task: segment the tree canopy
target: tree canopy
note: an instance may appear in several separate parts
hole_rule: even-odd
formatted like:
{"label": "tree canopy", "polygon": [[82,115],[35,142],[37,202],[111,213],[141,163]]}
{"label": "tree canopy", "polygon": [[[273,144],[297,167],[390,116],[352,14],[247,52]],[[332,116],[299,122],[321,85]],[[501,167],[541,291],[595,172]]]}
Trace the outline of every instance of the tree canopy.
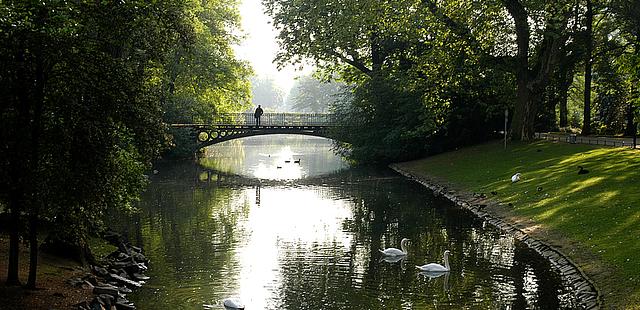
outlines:
{"label": "tree canopy", "polygon": [[[251,83],[252,98],[253,108],[261,105],[263,109],[274,111],[282,111],[286,110],[285,103],[285,93],[276,83],[275,78],[268,76],[254,76],[250,79]],[[250,109],[252,113],[254,111]]]}
{"label": "tree canopy", "polygon": [[324,82],[317,79],[310,75],[305,75],[297,78],[287,98],[288,104],[287,104],[293,111],[302,112],[325,113],[329,112],[330,107],[339,97],[345,89],[343,84],[335,82]]}
{"label": "tree canopy", "polygon": [[[263,0],[267,13],[273,17],[281,50],[277,58],[278,63],[312,61],[328,75],[352,85],[353,96],[346,96],[338,111],[349,127],[357,126],[360,130],[349,130],[340,146],[344,153],[363,161],[394,161],[488,139],[501,128],[505,108],[509,113],[510,137],[515,140],[530,140],[538,130],[553,130],[568,126],[568,111],[575,111],[571,104],[585,107],[581,116],[588,125],[592,124],[590,107],[594,104],[599,116],[596,120],[604,124],[597,129],[611,128],[616,132],[634,125],[625,121],[637,97],[627,85],[633,84],[633,63],[637,56],[637,1],[580,0],[571,2],[504,0],[454,0],[448,1],[414,0],[377,1],[365,0],[347,2],[333,0],[311,1],[282,0]],[[570,101],[569,92],[578,87],[583,89],[583,102]],[[591,79],[593,69],[598,74],[593,89]],[[606,85],[617,85],[615,91]]]}
{"label": "tree canopy", "polygon": [[0,133],[2,144],[0,151],[0,202],[11,217],[8,283],[19,283],[17,268],[19,236],[28,237],[31,248],[29,287],[35,287],[38,244],[38,227],[45,223],[51,241],[71,244],[84,248],[87,235],[101,228],[101,215],[106,208],[132,209],[147,181],[143,173],[150,168],[150,164],[174,138],[164,124],[184,120],[205,119],[213,111],[243,110],[248,104],[249,91],[247,78],[251,72],[247,65],[236,60],[230,47],[237,39],[232,33],[239,22],[234,1],[129,1],[111,2],[50,0],[46,1],[4,1],[0,3],[0,82],[3,86],[0,90]]}

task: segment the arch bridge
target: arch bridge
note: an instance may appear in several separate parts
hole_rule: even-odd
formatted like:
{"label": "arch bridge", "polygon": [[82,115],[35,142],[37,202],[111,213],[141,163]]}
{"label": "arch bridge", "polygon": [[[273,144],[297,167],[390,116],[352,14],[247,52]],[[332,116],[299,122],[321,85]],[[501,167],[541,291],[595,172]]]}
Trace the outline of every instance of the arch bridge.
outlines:
{"label": "arch bridge", "polygon": [[198,149],[222,142],[240,138],[262,135],[283,134],[290,134],[307,135],[328,138],[332,138],[330,135],[331,128],[336,127],[335,115],[328,113],[264,113],[260,119],[260,124],[258,127],[253,113],[232,113],[230,114],[218,114],[214,116],[214,121],[210,124],[170,124],[174,128],[186,128],[191,130],[198,142]]}

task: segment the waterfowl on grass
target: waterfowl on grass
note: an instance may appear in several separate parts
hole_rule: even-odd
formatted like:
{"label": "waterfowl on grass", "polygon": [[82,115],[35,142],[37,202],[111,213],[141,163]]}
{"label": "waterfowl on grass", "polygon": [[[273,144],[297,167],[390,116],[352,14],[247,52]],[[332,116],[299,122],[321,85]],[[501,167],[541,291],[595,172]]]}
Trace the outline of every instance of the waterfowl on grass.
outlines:
{"label": "waterfowl on grass", "polygon": [[582,166],[578,166],[579,171],[578,172],[579,175],[585,174],[589,173],[589,170],[584,169]]}
{"label": "waterfowl on grass", "polygon": [[518,173],[514,174],[511,178],[512,183],[518,182],[519,181],[521,177],[521,173]]}

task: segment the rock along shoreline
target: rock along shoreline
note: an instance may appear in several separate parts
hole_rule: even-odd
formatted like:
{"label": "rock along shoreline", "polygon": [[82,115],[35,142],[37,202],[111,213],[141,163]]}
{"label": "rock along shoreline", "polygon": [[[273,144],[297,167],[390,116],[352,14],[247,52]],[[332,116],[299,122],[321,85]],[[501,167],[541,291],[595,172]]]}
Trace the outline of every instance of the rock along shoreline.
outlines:
{"label": "rock along shoreline", "polygon": [[402,168],[397,164],[391,164],[389,167],[402,175],[419,183],[433,191],[435,195],[444,197],[452,202],[457,206],[470,211],[476,216],[497,228],[511,235],[518,240],[522,242],[545,258],[551,263],[552,267],[560,273],[563,284],[572,289],[577,299],[578,306],[583,309],[600,309],[602,305],[601,295],[592,280],[587,277],[581,269],[568,257],[557,249],[545,242],[532,237],[525,232],[508,222],[482,210],[484,206],[480,204],[474,204],[464,198],[463,195],[457,193],[424,177],[415,174]]}
{"label": "rock along shoreline", "polygon": [[142,249],[131,245],[118,233],[111,231],[107,231],[103,237],[107,242],[119,248],[106,257],[101,265],[91,265],[91,273],[81,278],[75,278],[68,281],[73,287],[81,287],[92,290],[94,298],[75,305],[75,309],[82,310],[106,309],[109,310],[135,310],[136,306],[126,298],[127,294],[132,293],[134,289],[140,288],[150,278],[143,273],[148,269],[149,260],[144,255]]}

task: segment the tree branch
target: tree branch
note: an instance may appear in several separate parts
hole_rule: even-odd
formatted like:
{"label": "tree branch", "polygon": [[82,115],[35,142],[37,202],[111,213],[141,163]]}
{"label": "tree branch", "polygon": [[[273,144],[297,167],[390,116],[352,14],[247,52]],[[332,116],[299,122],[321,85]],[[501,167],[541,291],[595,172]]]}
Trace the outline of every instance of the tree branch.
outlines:
{"label": "tree branch", "polygon": [[361,62],[356,57],[352,55],[353,59],[351,59],[343,55],[342,55],[335,51],[331,50],[329,54],[336,57],[357,69],[363,73],[371,77],[372,71],[373,70],[369,68]]}
{"label": "tree branch", "polygon": [[483,56],[489,58],[489,60],[497,65],[504,66],[510,66],[511,58],[513,57],[496,57],[482,47],[482,44],[473,35],[469,28],[457,22],[447,15],[445,14],[438,8],[435,0],[422,0],[421,2],[429,11],[455,34],[466,42],[475,50]]}

